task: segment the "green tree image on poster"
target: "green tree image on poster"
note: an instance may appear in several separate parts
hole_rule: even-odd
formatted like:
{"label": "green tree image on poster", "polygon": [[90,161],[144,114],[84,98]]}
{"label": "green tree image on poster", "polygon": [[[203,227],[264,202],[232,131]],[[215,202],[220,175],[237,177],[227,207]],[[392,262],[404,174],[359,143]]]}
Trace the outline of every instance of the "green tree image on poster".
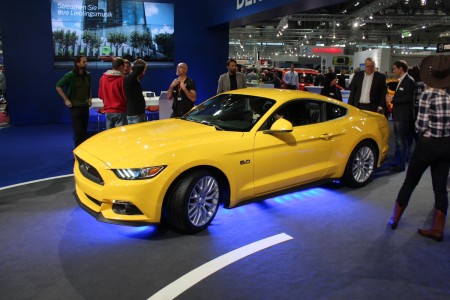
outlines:
{"label": "green tree image on poster", "polygon": [[55,68],[72,68],[74,56],[84,55],[88,58],[90,68],[106,68],[110,66],[109,61],[115,56],[123,57],[133,61],[138,58],[143,59],[154,66],[173,67],[174,49],[174,4],[133,0],[106,1],[101,4],[91,4],[87,5],[85,0],[51,0],[51,11]]}

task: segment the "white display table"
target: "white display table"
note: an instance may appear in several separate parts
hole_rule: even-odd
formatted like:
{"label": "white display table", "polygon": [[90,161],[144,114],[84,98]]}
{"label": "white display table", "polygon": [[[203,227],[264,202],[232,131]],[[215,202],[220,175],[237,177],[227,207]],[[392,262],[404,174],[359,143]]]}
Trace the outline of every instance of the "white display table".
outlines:
{"label": "white display table", "polygon": [[[147,106],[152,105],[159,105],[159,97],[154,97],[148,98],[150,97],[145,97],[146,104]],[[103,107],[103,103],[102,99],[98,98],[93,98],[91,108],[99,108]]]}

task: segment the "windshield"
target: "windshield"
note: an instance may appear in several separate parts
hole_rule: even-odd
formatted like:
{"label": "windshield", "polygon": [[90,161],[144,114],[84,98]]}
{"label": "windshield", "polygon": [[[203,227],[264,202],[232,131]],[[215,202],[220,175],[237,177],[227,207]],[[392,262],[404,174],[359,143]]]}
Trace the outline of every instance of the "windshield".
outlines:
{"label": "windshield", "polygon": [[182,119],[201,123],[206,125],[215,126],[218,130],[233,131],[250,131],[253,127],[265,114],[276,101],[262,97],[234,94],[220,94],[204,102],[182,117]]}

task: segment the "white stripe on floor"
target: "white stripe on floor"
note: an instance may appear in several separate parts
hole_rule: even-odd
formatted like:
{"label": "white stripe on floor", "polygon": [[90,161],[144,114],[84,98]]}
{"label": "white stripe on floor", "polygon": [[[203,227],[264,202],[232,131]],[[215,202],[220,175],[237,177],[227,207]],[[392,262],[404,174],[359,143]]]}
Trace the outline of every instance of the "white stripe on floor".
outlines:
{"label": "white stripe on floor", "polygon": [[55,179],[67,177],[73,176],[73,174],[69,174],[65,175],[57,176],[53,177],[45,178],[37,180],[30,181],[21,183],[8,186],[2,187],[0,187],[0,190],[9,189],[7,188],[12,188],[29,184],[45,181]]}
{"label": "white stripe on floor", "polygon": [[201,266],[191,271],[165,287],[149,298],[149,300],[166,300],[173,299],[191,287],[210,275],[223,268],[247,256],[280,243],[293,239],[294,238],[284,233],[281,233],[255,242],[232,251],[204,264]]}

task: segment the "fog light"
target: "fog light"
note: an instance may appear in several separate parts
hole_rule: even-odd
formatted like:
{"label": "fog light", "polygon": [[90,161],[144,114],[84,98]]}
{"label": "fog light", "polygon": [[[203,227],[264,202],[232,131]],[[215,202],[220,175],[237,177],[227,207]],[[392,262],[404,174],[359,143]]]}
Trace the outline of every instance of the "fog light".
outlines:
{"label": "fog light", "polygon": [[113,204],[112,207],[113,211],[117,214],[126,215],[134,215],[143,214],[135,205],[130,202],[127,201],[113,200]]}

